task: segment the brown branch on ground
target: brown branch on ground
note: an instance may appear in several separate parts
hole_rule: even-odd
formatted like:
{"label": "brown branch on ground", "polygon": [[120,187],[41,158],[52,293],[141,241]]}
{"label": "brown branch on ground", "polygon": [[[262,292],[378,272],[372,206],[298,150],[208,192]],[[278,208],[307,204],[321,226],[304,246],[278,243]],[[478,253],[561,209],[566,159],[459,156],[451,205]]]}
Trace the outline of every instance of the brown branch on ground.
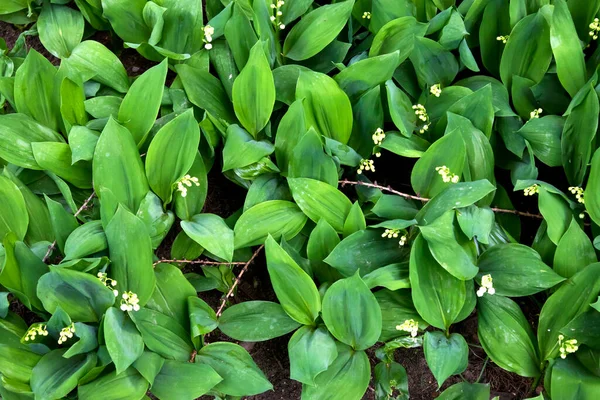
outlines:
{"label": "brown branch on ground", "polygon": [[[374,188],[394,194],[405,198],[419,201],[426,202],[430,201],[431,199],[403,193],[393,189],[389,186],[382,186],[375,183],[370,183],[366,182],[345,180],[340,180],[339,182],[342,186],[349,185],[362,186]],[[491,208],[493,212],[503,213],[507,213],[530,218],[543,219],[543,215],[529,213],[516,210],[503,209],[499,208]]]}
{"label": "brown branch on ground", "polygon": [[264,247],[264,243],[255,251],[250,259],[245,264],[228,292],[224,297],[221,302],[220,306],[216,314],[217,318],[221,315],[227,303],[227,299],[233,296],[233,292],[240,282],[243,276],[247,270],[249,266],[254,260],[258,255]]}
{"label": "brown branch on ground", "polygon": [[[74,216],[75,218],[84,210],[88,208],[88,206],[89,202],[93,199],[95,195],[95,191],[92,191],[91,195],[87,198],[79,209],[75,212]],[[56,239],[49,247],[45,255],[42,260],[45,264],[55,249],[57,244]]]}
{"label": "brown branch on ground", "polygon": [[206,260],[197,260],[175,259],[160,259],[153,263],[153,267],[161,263],[176,263],[189,264],[212,265],[216,266],[225,265],[245,265],[247,262],[221,262]]}

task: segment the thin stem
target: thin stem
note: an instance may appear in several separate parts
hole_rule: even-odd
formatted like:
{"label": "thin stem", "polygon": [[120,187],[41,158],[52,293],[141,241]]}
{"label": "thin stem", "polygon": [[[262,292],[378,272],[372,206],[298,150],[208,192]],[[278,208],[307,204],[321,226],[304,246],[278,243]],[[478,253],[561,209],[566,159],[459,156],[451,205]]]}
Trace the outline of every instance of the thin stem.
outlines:
{"label": "thin stem", "polygon": [[489,357],[486,357],[484,364],[478,378],[477,379],[476,383],[479,383],[483,375],[489,360]]}
{"label": "thin stem", "polygon": [[[92,200],[95,195],[95,191],[92,191],[91,195],[86,199],[79,209],[75,212],[74,217],[76,218],[83,210],[87,209],[88,204]],[[45,255],[42,260],[45,264],[55,249],[57,244],[57,242],[55,239],[49,247]]]}
{"label": "thin stem", "polygon": [[175,259],[160,259],[152,264],[155,266],[161,263],[177,263],[190,264],[211,265],[245,265],[247,262],[221,262],[205,260],[197,260]]}
{"label": "thin stem", "polygon": [[[342,186],[347,185],[355,185],[369,187],[374,188],[394,194],[405,198],[419,201],[426,202],[430,201],[431,199],[405,193],[393,189],[389,186],[382,186],[377,184],[365,182],[357,181],[343,180],[338,181]],[[521,216],[539,219],[543,219],[543,215],[529,213],[516,210],[503,209],[499,208],[491,208],[494,212],[503,213],[513,214]]]}
{"label": "thin stem", "polygon": [[264,243],[256,250],[252,256],[244,266],[235,280],[233,284],[230,289],[221,302],[220,306],[216,314],[217,318],[221,315],[226,305],[228,298],[232,296],[235,289],[238,285],[240,283],[241,279],[247,270],[249,266],[254,260],[258,255],[264,247]]}

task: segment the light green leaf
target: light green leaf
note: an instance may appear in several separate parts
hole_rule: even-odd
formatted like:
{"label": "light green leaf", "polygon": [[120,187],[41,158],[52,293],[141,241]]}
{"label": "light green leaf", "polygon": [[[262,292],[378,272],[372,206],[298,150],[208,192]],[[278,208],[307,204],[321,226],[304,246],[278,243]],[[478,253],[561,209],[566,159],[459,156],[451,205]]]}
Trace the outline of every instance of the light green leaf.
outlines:
{"label": "light green leaf", "polygon": [[234,233],[232,229],[228,227],[224,220],[220,217],[214,214],[199,214],[192,217],[191,221],[181,221],[181,226],[188,236],[217,257],[226,261],[232,261],[234,248]]}
{"label": "light green leaf", "polygon": [[114,307],[112,307],[107,310],[103,323],[105,340],[108,351],[112,360],[115,365],[117,374],[120,374],[129,368],[144,352],[144,343],[141,335],[134,324],[124,312]]}
{"label": "light green leaf", "polygon": [[79,379],[95,366],[96,362],[96,357],[95,353],[89,353],[86,355],[80,355],[66,359],[63,356],[67,349],[58,349],[45,354],[33,370],[31,382],[31,388],[36,397],[42,399],[59,399],[69,394],[77,385]]}
{"label": "light green leaf", "polygon": [[54,142],[35,142],[30,144],[35,159],[39,166],[54,173],[78,188],[84,189],[88,189],[92,188],[92,167],[89,162],[83,161],[72,165],[72,154],[70,146],[66,143]]}
{"label": "light green leaf", "polygon": [[142,399],[148,389],[148,381],[133,368],[129,368],[119,375],[114,371],[108,374],[102,376],[84,385],[78,386],[78,395],[80,399],[95,400],[118,400],[124,397],[131,399]]}
{"label": "light green leaf", "polygon": [[54,56],[60,58],[64,58],[69,57],[72,51],[80,42],[83,36],[84,30],[84,19],[81,13],[71,8],[64,6],[44,3],[37,24],[40,40],[46,49]]}
{"label": "light green leaf", "polygon": [[156,377],[151,390],[154,395],[162,400],[192,400],[198,398],[208,392],[217,384],[222,381],[221,377],[213,368],[208,365],[204,364],[166,360],[160,372]]}
{"label": "light green leaf", "polygon": [[25,201],[18,187],[10,179],[0,176],[0,203],[4,205],[0,210],[0,238],[4,238],[9,232],[13,232],[18,240],[23,240],[26,234],[29,222]]}
{"label": "light green leaf", "polygon": [[569,227],[558,243],[554,257],[553,269],[560,275],[566,278],[570,278],[576,273],[582,270],[588,265],[597,261],[596,253],[590,239],[581,227],[575,218],[573,218]]}
{"label": "light green leaf", "polygon": [[415,37],[423,37],[427,30],[427,25],[419,22],[413,16],[406,16],[394,19],[384,25],[376,34],[371,45],[369,54],[371,57],[378,55],[392,53],[399,50],[399,55],[398,64],[406,60],[412,51],[414,45]]}
{"label": "light green leaf", "polygon": [[227,133],[225,143],[223,150],[223,171],[227,171],[232,169],[246,167],[259,161],[264,157],[268,156],[273,153],[274,149],[273,144],[265,140],[257,141],[242,128],[237,125],[233,124],[227,128]]}
{"label": "light green leaf", "polygon": [[97,253],[108,248],[107,240],[100,220],[87,222],[73,230],[73,231],[66,240],[64,247],[65,261],[81,258]]}
{"label": "light green leaf", "polygon": [[316,328],[307,326],[303,326],[291,337],[288,345],[288,349],[290,360],[290,377],[307,385],[315,386],[315,377],[327,369],[336,359],[338,354],[335,340],[333,338],[325,328],[321,327]]}
{"label": "light green leaf", "polygon": [[439,387],[452,375],[460,374],[467,368],[469,351],[468,345],[463,336],[457,333],[453,333],[447,337],[443,332],[437,331],[424,333],[423,346],[425,357],[427,364],[435,377]]}

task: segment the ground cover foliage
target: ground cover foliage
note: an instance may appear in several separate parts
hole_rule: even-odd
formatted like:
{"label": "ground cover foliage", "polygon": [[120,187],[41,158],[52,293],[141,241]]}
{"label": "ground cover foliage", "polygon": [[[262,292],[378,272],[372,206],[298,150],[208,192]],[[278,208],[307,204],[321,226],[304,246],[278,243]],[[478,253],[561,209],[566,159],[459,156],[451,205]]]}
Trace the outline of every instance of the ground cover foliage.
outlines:
{"label": "ground cover foliage", "polygon": [[[476,313],[478,340],[490,361],[509,372],[532,379],[531,399],[596,399],[600,390],[600,228],[600,155],[596,139],[599,113],[600,0],[358,0],[334,1],[290,0],[125,1],[107,0],[10,0],[0,3],[0,19],[25,29],[11,49],[0,39],[0,394],[4,399],[145,399],[194,399],[206,394],[218,399],[235,399],[267,392],[273,387],[242,345],[213,339],[220,333],[236,341],[257,342],[292,334],[288,346],[291,378],[302,383],[302,399],[362,399],[366,392],[378,399],[409,399],[407,372],[394,354],[401,348],[423,347],[427,364],[439,386],[467,369],[470,343],[452,327]],[[247,191],[243,207],[226,218],[203,211],[209,188],[206,174],[214,169]],[[262,252],[277,302],[258,300],[230,303],[245,272]],[[131,48],[155,64],[144,73],[132,78],[109,44],[94,40],[95,31],[111,31],[113,45]],[[464,380],[444,390],[437,398],[487,400],[492,396],[486,382]],[[407,171],[406,191],[376,184],[374,175],[392,177],[399,171],[378,169],[378,160],[386,158]],[[37,36],[55,63],[25,45],[27,36]],[[200,298],[209,289],[224,293],[216,309]],[[539,306],[540,312],[526,315],[517,301],[526,298]],[[166,258],[157,251],[170,232],[175,238]],[[516,210],[529,197],[537,210]],[[367,350],[379,360],[372,369]],[[203,267],[194,272],[183,269],[192,264]]]}

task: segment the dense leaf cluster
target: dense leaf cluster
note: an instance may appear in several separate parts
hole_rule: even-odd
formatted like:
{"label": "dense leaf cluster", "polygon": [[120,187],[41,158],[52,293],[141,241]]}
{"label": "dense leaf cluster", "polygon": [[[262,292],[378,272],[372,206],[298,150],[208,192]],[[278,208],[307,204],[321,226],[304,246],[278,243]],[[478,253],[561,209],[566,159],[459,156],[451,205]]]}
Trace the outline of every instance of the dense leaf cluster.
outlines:
{"label": "dense leaf cluster", "polygon": [[[293,332],[288,346],[291,378],[302,383],[302,400],[363,399],[372,377],[376,399],[409,399],[407,373],[393,355],[397,348],[422,346],[428,366],[439,385],[468,368],[469,343],[452,326],[476,314],[479,342],[493,363],[506,370],[544,384],[539,399],[596,400],[600,391],[600,277],[600,153],[596,138],[599,114],[600,0],[342,0],[207,0],[205,10],[199,0],[5,0],[0,3],[0,20],[27,27],[11,50],[0,39],[0,395],[5,399],[143,399],[150,392],[159,399],[193,399],[207,393],[218,399],[235,399],[269,391],[273,386],[241,345],[215,341],[215,329],[238,341],[265,341]],[[263,248],[271,284],[279,302],[255,301],[227,304],[239,281],[234,266],[243,265],[242,274]],[[208,190],[207,173],[215,168],[247,191],[243,208],[226,218],[203,211]],[[106,30],[156,65],[132,79],[117,55],[92,37],[94,30]],[[400,168],[410,168],[411,195],[372,183],[375,172],[389,178],[397,171],[381,171],[377,161],[382,152]],[[439,399],[489,400],[490,385],[464,381],[445,390]],[[197,296],[199,292],[216,289],[226,294],[217,311]],[[25,37],[35,34],[59,66],[25,46]],[[168,261],[155,255],[169,232],[177,232]],[[514,210],[526,196],[536,197],[540,214]],[[514,298],[529,298],[540,310],[525,314]],[[31,310],[26,320],[8,308],[11,301]],[[373,372],[365,351],[380,342]],[[522,223],[538,228],[534,238],[520,235]],[[188,260],[195,260],[203,268],[184,273]]]}

